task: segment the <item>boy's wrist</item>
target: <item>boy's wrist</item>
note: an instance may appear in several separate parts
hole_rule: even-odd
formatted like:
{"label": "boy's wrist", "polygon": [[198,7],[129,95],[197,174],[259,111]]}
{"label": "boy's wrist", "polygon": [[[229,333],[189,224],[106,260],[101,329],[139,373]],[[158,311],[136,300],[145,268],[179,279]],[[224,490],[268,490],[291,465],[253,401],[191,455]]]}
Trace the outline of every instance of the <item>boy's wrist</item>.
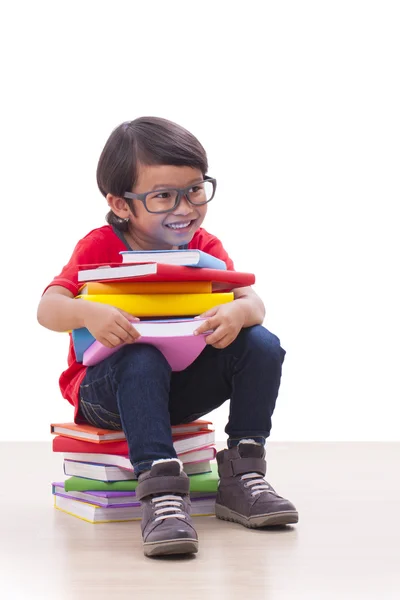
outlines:
{"label": "boy's wrist", "polygon": [[80,299],[73,299],[75,300],[73,301],[77,303],[76,313],[76,317],[78,321],[78,326],[82,328],[86,326],[86,321],[87,315],[90,310],[90,306],[92,303],[86,300]]}

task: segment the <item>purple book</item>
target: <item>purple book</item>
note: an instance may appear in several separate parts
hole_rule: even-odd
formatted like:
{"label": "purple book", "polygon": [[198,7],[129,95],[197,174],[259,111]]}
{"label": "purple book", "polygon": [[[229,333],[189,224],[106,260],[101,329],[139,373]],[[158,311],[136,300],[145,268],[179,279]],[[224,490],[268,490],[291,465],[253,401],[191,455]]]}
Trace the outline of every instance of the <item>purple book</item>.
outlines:
{"label": "purple book", "polygon": [[84,491],[86,492],[74,491],[66,492],[64,488],[64,482],[52,482],[52,494],[89,503],[98,506],[111,508],[116,507],[125,507],[140,506],[140,502],[136,498],[135,492],[129,491],[125,492],[121,491]]}

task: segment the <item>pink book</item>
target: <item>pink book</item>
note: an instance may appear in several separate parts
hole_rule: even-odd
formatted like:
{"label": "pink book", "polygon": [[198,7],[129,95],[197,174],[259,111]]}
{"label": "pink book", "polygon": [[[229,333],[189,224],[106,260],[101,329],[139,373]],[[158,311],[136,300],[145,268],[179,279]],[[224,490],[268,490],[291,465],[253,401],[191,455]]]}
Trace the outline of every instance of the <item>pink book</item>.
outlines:
{"label": "pink book", "polygon": [[[169,319],[164,321],[151,321],[133,322],[134,326],[141,336],[136,343],[144,343],[156,346],[162,353],[170,365],[173,371],[181,371],[188,367],[200,354],[206,345],[205,341],[205,337],[211,333],[210,331],[199,335],[193,335],[193,331],[199,327],[206,319],[179,319],[173,320]],[[110,356],[126,344],[122,344],[118,346],[111,348],[105,346],[96,340],[83,354],[82,364],[86,366],[92,366]]]}

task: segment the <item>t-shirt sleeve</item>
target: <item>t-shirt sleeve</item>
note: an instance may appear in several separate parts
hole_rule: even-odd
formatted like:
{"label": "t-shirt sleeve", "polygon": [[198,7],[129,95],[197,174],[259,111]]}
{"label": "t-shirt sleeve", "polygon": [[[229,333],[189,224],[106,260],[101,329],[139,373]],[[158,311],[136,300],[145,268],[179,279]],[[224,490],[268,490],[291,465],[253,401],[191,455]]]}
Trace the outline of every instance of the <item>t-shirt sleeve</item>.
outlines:
{"label": "t-shirt sleeve", "polygon": [[206,231],[203,228],[195,241],[193,238],[193,246],[190,242],[189,247],[197,248],[211,255],[224,261],[226,265],[228,270],[235,270],[233,261],[232,260],[223,246],[220,240],[215,236],[210,234]]}
{"label": "t-shirt sleeve", "polygon": [[61,271],[44,290],[43,295],[49,287],[57,285],[66,288],[76,296],[82,284],[78,280],[78,272],[84,264],[89,264],[107,262],[108,258],[104,254],[104,247],[99,240],[90,236],[87,236],[79,241],[75,247],[67,264],[63,267]]}

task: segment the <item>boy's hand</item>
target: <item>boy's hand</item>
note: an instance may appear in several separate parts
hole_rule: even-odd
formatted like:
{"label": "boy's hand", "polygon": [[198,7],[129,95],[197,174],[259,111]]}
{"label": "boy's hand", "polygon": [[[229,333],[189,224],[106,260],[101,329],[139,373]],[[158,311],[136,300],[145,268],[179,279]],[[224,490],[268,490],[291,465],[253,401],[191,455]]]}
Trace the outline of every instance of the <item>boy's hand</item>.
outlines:
{"label": "boy's hand", "polygon": [[220,305],[212,308],[195,318],[207,318],[194,333],[195,335],[206,332],[211,329],[215,331],[205,338],[207,344],[219,349],[225,348],[235,340],[243,326],[245,317],[243,310],[239,302],[235,300],[226,304]]}
{"label": "boy's hand", "polygon": [[85,300],[78,300],[85,303],[85,308],[84,325],[95,338],[105,346],[112,348],[123,343],[134,343],[140,336],[130,321],[137,321],[141,320],[122,310],[109,305]]}

